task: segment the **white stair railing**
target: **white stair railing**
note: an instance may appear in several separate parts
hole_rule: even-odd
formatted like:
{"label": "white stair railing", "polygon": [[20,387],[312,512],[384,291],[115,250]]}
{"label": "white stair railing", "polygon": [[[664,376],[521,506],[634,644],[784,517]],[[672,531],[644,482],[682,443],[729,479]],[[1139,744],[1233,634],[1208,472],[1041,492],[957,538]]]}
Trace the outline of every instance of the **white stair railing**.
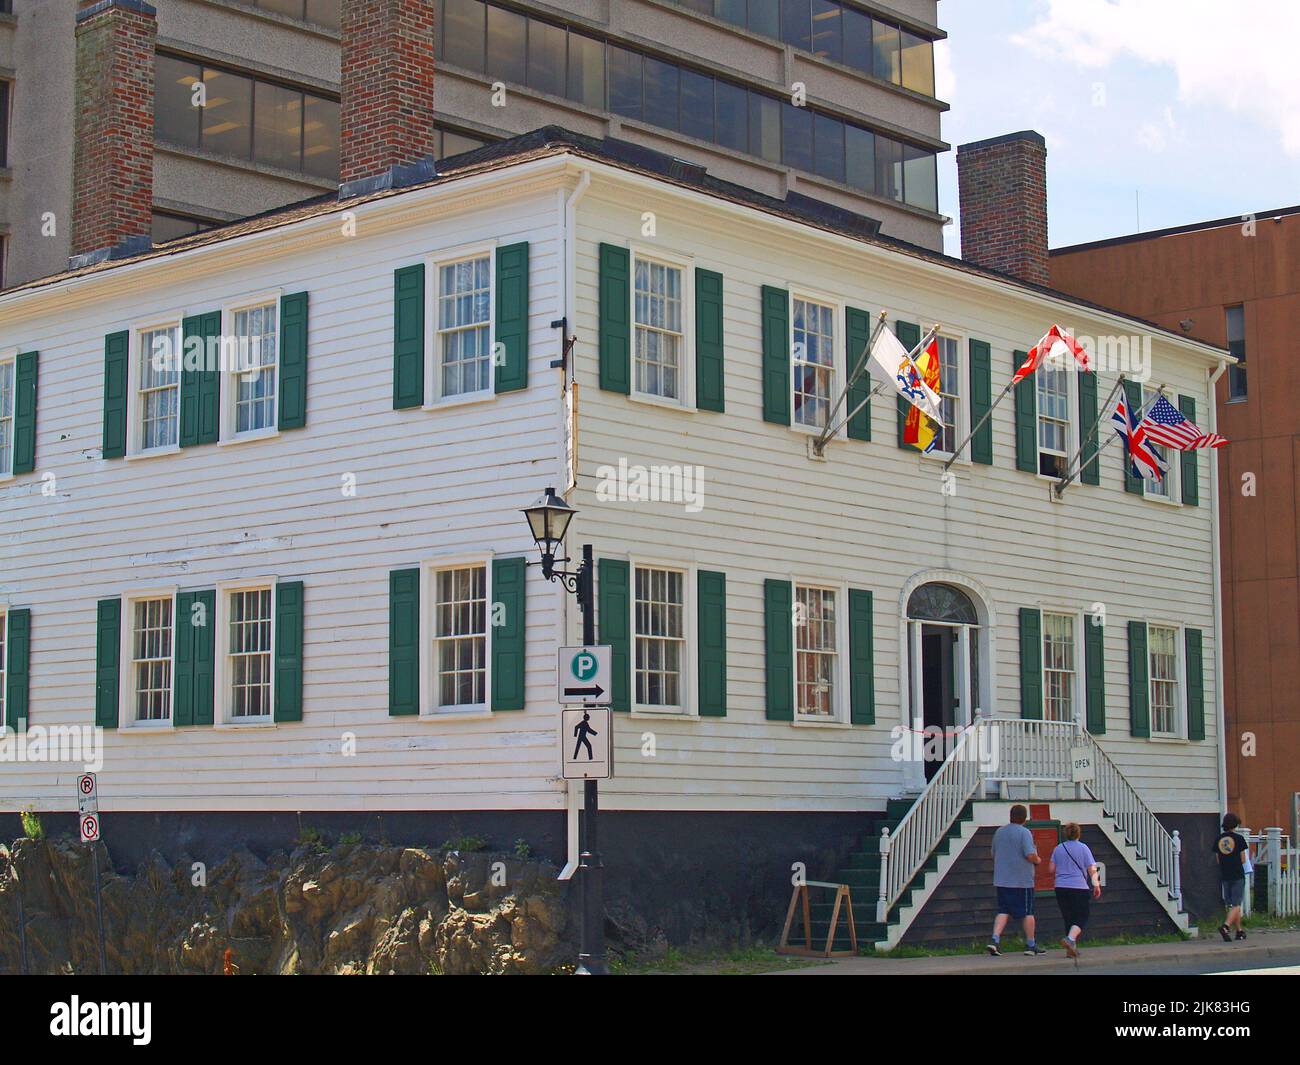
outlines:
{"label": "white stair railing", "polygon": [[947,758],[891,835],[888,829],[883,829],[880,844],[881,863],[879,896],[877,903],[877,922],[885,923],[889,911],[958,817],[981,783],[980,741],[987,722],[980,721],[964,729]]}

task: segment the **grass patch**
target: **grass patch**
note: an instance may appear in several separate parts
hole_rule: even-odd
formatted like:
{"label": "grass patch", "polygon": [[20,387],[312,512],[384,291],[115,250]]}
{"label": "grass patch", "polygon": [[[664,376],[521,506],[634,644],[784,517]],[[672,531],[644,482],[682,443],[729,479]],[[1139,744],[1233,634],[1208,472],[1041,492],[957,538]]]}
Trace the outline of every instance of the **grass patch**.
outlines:
{"label": "grass patch", "polygon": [[[1271,914],[1258,912],[1243,918],[1243,926],[1247,931],[1257,930],[1300,931],[1300,916],[1276,917]],[[1202,937],[1217,936],[1219,927],[1222,923],[1222,915],[1211,918],[1204,918],[1199,921],[1197,926]]]}
{"label": "grass patch", "polygon": [[670,946],[662,956],[645,957],[634,954],[610,958],[611,973],[618,975],[749,975],[804,968],[827,963],[822,959],[780,955],[769,947],[754,946],[742,948],[684,950]]}

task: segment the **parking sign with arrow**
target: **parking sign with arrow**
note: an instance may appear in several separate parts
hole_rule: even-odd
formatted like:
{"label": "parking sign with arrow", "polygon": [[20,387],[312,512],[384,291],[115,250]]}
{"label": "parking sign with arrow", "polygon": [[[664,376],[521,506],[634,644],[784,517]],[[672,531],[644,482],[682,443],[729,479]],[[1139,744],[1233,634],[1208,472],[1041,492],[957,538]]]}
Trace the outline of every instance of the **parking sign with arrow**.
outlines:
{"label": "parking sign with arrow", "polygon": [[607,705],[612,700],[612,653],[609,645],[560,647],[557,665],[558,688],[557,699],[563,705]]}

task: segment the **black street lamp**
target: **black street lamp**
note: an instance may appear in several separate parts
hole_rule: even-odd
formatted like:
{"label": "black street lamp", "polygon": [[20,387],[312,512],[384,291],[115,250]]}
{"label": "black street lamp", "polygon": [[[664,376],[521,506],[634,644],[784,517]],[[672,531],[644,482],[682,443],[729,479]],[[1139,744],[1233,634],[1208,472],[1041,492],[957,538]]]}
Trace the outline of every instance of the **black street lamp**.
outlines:
{"label": "black street lamp", "polygon": [[[523,511],[541,556],[542,575],[549,581],[559,581],[565,589],[576,596],[583,621],[583,644],[591,647],[596,643],[593,552],[590,544],[583,544],[581,563],[575,572],[561,567],[572,559],[561,555],[563,540],[576,510],[549,487],[538,501]],[[584,783],[584,809],[580,824],[579,874],[582,899],[582,919],[580,952],[575,975],[607,975],[604,936],[603,868],[598,849],[598,780],[588,778]]]}

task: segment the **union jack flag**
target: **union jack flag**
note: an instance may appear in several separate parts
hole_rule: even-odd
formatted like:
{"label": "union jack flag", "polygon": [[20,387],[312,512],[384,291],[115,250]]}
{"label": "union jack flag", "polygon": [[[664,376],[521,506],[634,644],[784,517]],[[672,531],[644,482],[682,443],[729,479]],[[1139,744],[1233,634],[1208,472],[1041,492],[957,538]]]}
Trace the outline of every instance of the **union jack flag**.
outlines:
{"label": "union jack flag", "polygon": [[1205,434],[1161,394],[1149,407],[1138,426],[1138,432],[1151,441],[1181,451],[1202,448],[1219,448],[1229,441],[1217,434]]}
{"label": "union jack flag", "polygon": [[1146,435],[1137,421],[1136,412],[1129,411],[1125,397],[1121,394],[1111,418],[1116,430],[1125,439],[1133,476],[1146,478],[1159,482],[1168,468],[1167,462],[1146,444]]}

